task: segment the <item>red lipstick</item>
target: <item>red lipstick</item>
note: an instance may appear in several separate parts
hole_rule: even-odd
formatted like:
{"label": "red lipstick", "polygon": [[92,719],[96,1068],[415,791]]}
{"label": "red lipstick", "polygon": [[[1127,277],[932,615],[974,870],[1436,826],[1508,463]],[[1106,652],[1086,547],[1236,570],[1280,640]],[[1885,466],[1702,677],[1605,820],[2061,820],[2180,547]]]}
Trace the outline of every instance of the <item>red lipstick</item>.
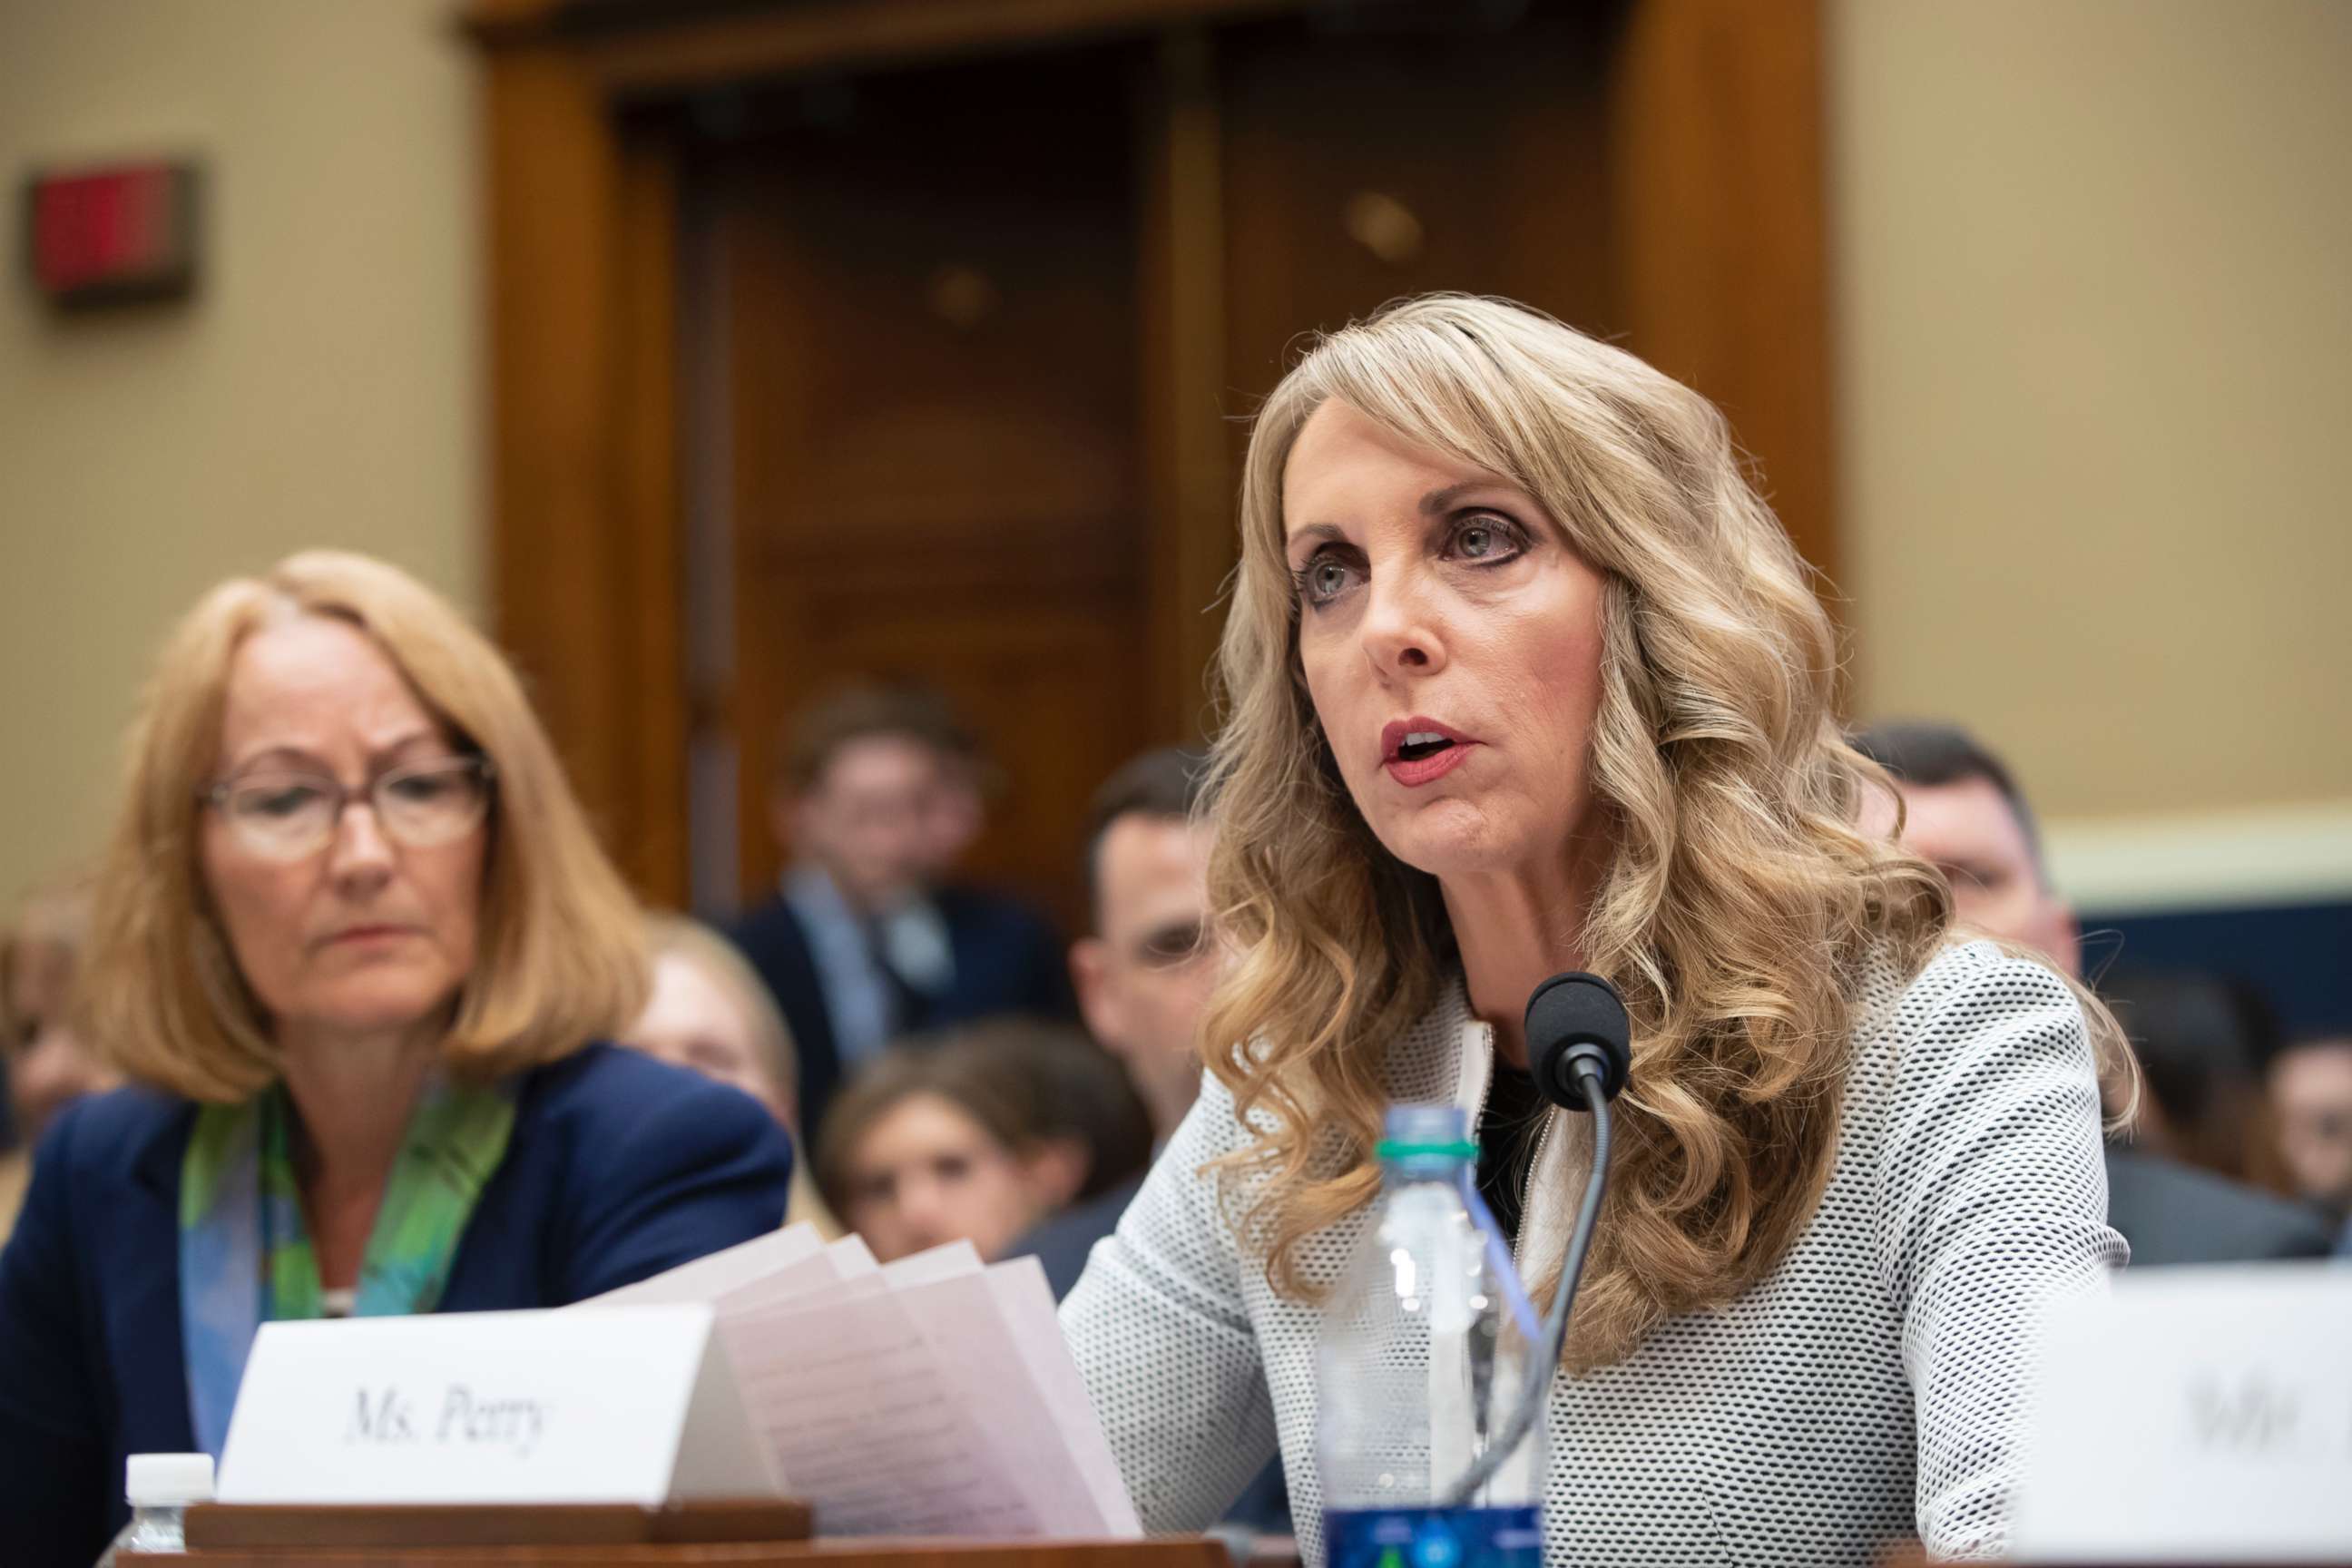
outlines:
{"label": "red lipstick", "polygon": [[1382,765],[1394,780],[1409,789],[1424,785],[1446,775],[1462,763],[1475,742],[1449,726],[1425,717],[1416,716],[1387,723],[1381,733]]}

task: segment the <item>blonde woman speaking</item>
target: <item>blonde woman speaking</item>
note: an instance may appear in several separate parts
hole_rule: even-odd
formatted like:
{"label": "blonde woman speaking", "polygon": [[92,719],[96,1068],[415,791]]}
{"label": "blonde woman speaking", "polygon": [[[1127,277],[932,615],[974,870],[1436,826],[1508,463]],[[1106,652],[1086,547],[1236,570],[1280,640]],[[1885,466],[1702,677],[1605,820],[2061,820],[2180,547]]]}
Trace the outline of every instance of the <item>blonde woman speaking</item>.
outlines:
{"label": "blonde woman speaking", "polygon": [[1546,1545],[1553,1563],[1857,1563],[1914,1531],[1939,1553],[1997,1551],[2014,1479],[2029,1320],[2044,1298],[2095,1288],[2124,1250],[2104,1218],[2099,1075],[2131,1070],[2105,1015],[2041,965],[1951,934],[1948,889],[1932,868],[1857,826],[1885,776],[1845,746],[1832,720],[1833,632],[1783,531],[1747,480],[1717,410],[1626,353],[1507,302],[1433,296],[1321,340],[1258,415],[1242,490],[1242,558],[1220,661],[1228,710],[1213,758],[1212,897],[1233,960],[1204,1027],[1210,1078],[1199,1102],[1066,1307],[1064,1321],[1147,1528],[1204,1527],[1278,1447],[1309,1562],[1321,1558],[1314,1447],[1320,1305],[1367,1220],[1383,1103],[1439,1099],[1468,1108],[1484,1147],[1478,1181],[1538,1288],[1556,1279],[1587,1165],[1587,1118],[1549,1110],[1528,1079],[1521,1018],[1532,989],[1559,970],[1597,971],[1622,990],[1634,1035],[1603,1206],[1547,1422]]}

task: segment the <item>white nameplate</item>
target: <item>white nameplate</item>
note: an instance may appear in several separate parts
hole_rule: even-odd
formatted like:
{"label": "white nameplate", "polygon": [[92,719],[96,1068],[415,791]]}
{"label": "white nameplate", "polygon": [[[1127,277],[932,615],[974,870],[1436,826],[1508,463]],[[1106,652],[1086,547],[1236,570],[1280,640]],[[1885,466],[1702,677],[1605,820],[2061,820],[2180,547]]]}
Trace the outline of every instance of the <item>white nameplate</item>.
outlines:
{"label": "white nameplate", "polygon": [[773,1496],[765,1451],[748,1422],[708,1304],[686,1304],[265,1323],[257,1336],[233,1413],[215,1493],[229,1503],[488,1503],[627,1502],[653,1506],[678,1498]]}
{"label": "white nameplate", "polygon": [[2117,1277],[2112,1294],[2067,1302],[2053,1312],[2017,1512],[2014,1554],[2031,1562],[2341,1562],[2352,1555],[2352,1266],[2284,1263],[2229,1268],[2152,1269]]}

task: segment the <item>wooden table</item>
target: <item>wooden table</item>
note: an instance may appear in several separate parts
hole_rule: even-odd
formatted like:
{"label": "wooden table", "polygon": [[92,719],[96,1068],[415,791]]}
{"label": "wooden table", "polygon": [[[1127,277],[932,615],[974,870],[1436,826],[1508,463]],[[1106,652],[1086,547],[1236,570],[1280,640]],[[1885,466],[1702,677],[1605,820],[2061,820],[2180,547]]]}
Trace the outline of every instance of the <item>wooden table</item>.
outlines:
{"label": "wooden table", "polygon": [[652,1510],[624,1507],[324,1508],[196,1507],[187,1512],[188,1551],[170,1556],[122,1553],[117,1563],[164,1568],[1232,1568],[1224,1548],[1207,1537],[1185,1536],[1138,1541],[1055,1542],[926,1539],[809,1538],[810,1510],[800,1503],[764,1500],[740,1504],[702,1503]]}
{"label": "wooden table", "polygon": [[155,1568],[1230,1568],[1223,1547],[1202,1537],[1172,1537],[1139,1542],[980,1542],[947,1540],[821,1540],[803,1542],[421,1547],[289,1547],[200,1550],[172,1557],[123,1553],[116,1561],[126,1568],[141,1563]]}

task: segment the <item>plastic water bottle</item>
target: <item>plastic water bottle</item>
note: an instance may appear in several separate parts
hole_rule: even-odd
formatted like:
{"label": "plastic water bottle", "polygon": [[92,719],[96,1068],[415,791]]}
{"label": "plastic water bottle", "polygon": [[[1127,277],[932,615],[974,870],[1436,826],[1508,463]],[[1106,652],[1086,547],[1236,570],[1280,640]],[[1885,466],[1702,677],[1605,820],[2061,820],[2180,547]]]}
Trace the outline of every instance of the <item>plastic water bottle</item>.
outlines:
{"label": "plastic water bottle", "polygon": [[1478,1493],[1458,1507],[1439,1506],[1512,1415],[1540,1327],[1516,1275],[1508,1247],[1475,1191],[1475,1152],[1463,1111],[1450,1105],[1398,1105],[1390,1110],[1379,1152],[1384,1184],[1375,1216],[1331,1300],[1319,1346],[1318,1451],[1328,1568],[1538,1568],[1541,1558],[1539,1489],[1543,1471],[1542,1423]]}
{"label": "plastic water bottle", "polygon": [[214,1460],[207,1453],[187,1454],[141,1454],[129,1456],[126,1468],[126,1496],[133,1515],[98,1562],[97,1568],[111,1568],[118,1552],[162,1554],[184,1552],[184,1510],[188,1504],[210,1501],[214,1486]]}

